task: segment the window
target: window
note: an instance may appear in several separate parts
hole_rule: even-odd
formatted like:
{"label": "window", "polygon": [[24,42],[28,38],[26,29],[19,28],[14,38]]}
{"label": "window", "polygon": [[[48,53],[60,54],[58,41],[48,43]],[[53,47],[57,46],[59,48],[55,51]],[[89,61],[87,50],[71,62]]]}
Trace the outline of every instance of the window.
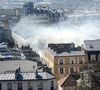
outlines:
{"label": "window", "polygon": [[75,64],[74,63],[73,59],[71,64]]}
{"label": "window", "polygon": [[70,64],[75,64],[75,59],[76,58],[72,57],[70,59]]}
{"label": "window", "polygon": [[43,90],[43,82],[39,81],[41,82],[38,82],[38,90]]}
{"label": "window", "polygon": [[70,69],[70,73],[74,73],[74,67],[71,67]]}
{"label": "window", "polygon": [[0,82],[0,90],[2,90],[2,84]]}
{"label": "window", "polygon": [[64,74],[64,68],[60,68],[60,74]]}
{"label": "window", "polygon": [[98,55],[98,61],[100,64],[100,55]]}
{"label": "window", "polygon": [[32,83],[30,82],[28,82],[28,90],[33,90]]}
{"label": "window", "polygon": [[8,83],[7,86],[7,90],[12,90],[12,83]]}
{"label": "window", "polygon": [[83,64],[83,58],[80,57],[79,60],[79,64]]}
{"label": "window", "polygon": [[17,90],[22,90],[22,83],[21,82],[19,83],[18,84]]}
{"label": "window", "polygon": [[81,66],[79,69],[80,72],[84,70],[83,69]]}
{"label": "window", "polygon": [[60,65],[64,64],[64,59],[59,59],[59,63]]}
{"label": "window", "polygon": [[96,55],[91,55],[90,59],[91,57],[91,61],[93,64],[96,60]]}
{"label": "window", "polygon": [[54,81],[51,81],[51,90],[54,90]]}

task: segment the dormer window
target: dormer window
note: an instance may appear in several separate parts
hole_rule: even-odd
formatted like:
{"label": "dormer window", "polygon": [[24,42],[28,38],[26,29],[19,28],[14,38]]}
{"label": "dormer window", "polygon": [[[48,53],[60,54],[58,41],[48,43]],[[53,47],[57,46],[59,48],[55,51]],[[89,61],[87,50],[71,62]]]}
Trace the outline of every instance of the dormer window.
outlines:
{"label": "dormer window", "polygon": [[93,48],[93,45],[90,44],[90,48]]}

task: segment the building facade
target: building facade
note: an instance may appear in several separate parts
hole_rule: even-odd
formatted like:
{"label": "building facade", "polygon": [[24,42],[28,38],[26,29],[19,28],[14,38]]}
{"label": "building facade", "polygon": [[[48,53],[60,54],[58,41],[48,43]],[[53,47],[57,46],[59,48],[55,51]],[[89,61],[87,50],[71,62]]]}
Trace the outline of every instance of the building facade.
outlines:
{"label": "building facade", "polygon": [[57,79],[58,80],[63,77],[64,77],[70,73],[78,73],[84,69],[87,68],[87,66],[86,68],[88,62],[87,57],[87,56],[84,51],[80,50],[80,48],[76,48],[73,43],[69,44],[55,44],[57,45],[53,44],[55,45],[52,44],[48,49],[44,51],[44,58],[45,62],[50,69],[51,67],[52,72],[56,75]]}
{"label": "building facade", "polygon": [[11,61],[13,60],[9,61],[8,60],[6,61],[0,61],[0,90],[56,90],[56,83],[55,76],[47,71],[47,70],[41,67],[42,68],[38,68],[37,63],[38,62],[35,62],[27,60],[17,60]]}
{"label": "building facade", "polygon": [[22,49],[23,53],[26,57],[26,59],[33,60],[34,60],[34,57],[41,57],[34,51],[33,50],[30,46],[31,45],[26,45],[28,46],[21,46],[21,51]]}
{"label": "building facade", "polygon": [[84,43],[84,48],[86,52],[87,56],[88,54],[88,60],[90,68],[92,66],[96,67],[94,66],[100,67],[100,39],[96,39],[98,40],[85,40]]}
{"label": "building facade", "polygon": [[19,73],[17,77],[15,75],[17,74],[13,73],[4,73],[0,74],[0,90],[56,90],[56,86],[55,77],[46,72],[45,72],[41,71],[43,72],[38,72],[39,77],[42,77],[40,78],[36,78],[35,75],[36,77],[35,73],[31,72],[32,73],[25,72],[27,73],[23,72],[25,73]]}
{"label": "building facade", "polygon": [[32,3],[34,2],[28,2],[24,4],[23,7],[23,15],[28,16],[26,15],[30,15],[34,16],[32,17],[35,21],[35,24],[49,24],[56,23],[62,20],[63,21],[65,19],[64,12],[61,8],[60,12],[58,8],[58,10],[54,9],[52,9],[48,6],[50,5],[44,5],[46,6],[42,5],[38,5],[40,6],[36,5],[36,6]]}
{"label": "building facade", "polygon": [[13,36],[12,38],[12,33],[10,27],[9,29],[9,24],[8,20],[4,20],[3,23],[4,23],[4,27],[1,26],[0,29],[0,43],[4,42],[8,43],[9,48],[10,47],[13,47],[15,42]]}

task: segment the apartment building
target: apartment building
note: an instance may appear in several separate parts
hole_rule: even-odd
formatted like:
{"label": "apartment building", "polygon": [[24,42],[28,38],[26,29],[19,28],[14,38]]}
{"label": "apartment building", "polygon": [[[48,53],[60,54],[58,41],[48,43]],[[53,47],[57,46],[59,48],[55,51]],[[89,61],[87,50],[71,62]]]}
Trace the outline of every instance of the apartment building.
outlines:
{"label": "apartment building", "polygon": [[42,69],[40,72],[40,69],[37,73],[35,72],[25,72],[21,73],[23,72],[14,73],[10,72],[12,73],[1,73],[0,76],[0,90],[53,90],[57,89],[54,87],[56,86],[55,83],[56,85],[55,78],[55,77],[47,72],[45,70],[43,73]]}
{"label": "apartment building", "polygon": [[10,60],[12,61],[0,61],[0,90],[56,90],[56,83],[55,76],[47,71],[47,70],[41,67],[42,68],[38,68],[37,63],[32,61],[26,60],[13,60],[15,61]]}
{"label": "apartment building", "polygon": [[90,66],[95,66],[100,67],[100,39],[95,39],[97,40],[85,40],[84,43],[84,48],[88,57],[88,61]]}
{"label": "apartment building", "polygon": [[61,78],[66,76],[71,73],[78,73],[84,69],[87,68],[87,62],[88,64],[87,56],[83,50],[82,51],[80,47],[75,47],[75,44],[73,43],[65,43],[63,44],[49,44],[48,47],[44,52],[44,57],[43,55],[45,62],[50,69],[51,67],[52,72],[54,73],[57,78],[57,80],[61,79]]}

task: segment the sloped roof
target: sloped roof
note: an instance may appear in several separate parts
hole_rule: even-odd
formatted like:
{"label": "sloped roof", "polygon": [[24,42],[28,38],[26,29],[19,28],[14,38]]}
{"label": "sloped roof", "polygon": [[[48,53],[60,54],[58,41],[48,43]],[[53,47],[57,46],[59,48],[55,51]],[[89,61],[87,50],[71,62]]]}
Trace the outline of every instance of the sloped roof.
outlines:
{"label": "sloped roof", "polygon": [[58,85],[62,86],[65,81],[69,76],[69,73],[67,76],[57,81]]}
{"label": "sloped roof", "polygon": [[[38,80],[38,78],[36,78],[36,73],[34,72],[23,72],[19,74],[21,75],[23,79],[21,80]],[[15,77],[15,73],[1,73],[0,76],[0,81],[9,80],[16,80]],[[47,72],[39,71],[38,70],[38,74],[41,78],[41,80],[54,79],[55,77],[55,76]]]}
{"label": "sloped roof", "polygon": [[100,51],[100,39],[95,39],[97,40],[86,40],[84,41],[85,49],[88,51]]}
{"label": "sloped roof", "polygon": [[65,77],[61,79],[57,82],[59,86],[60,85],[61,87],[66,86],[76,86],[77,82],[76,81],[79,77],[79,75],[77,74],[70,74]]}

